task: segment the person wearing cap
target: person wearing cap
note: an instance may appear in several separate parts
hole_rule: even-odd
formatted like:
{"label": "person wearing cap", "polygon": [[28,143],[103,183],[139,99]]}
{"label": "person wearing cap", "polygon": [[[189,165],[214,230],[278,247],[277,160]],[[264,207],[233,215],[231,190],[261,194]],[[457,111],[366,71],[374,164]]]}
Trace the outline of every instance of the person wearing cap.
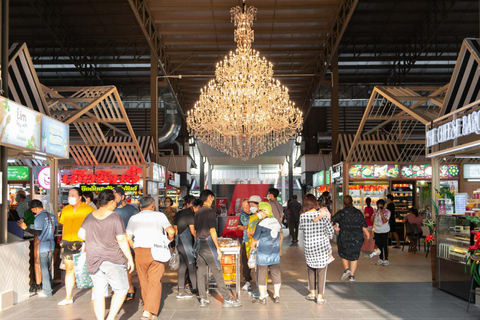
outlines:
{"label": "person wearing cap", "polygon": [[[124,189],[120,187],[116,187],[113,191],[117,205],[115,212],[119,213],[123,220],[125,229],[128,225],[129,220],[132,216],[138,213],[137,208],[127,203]],[[127,294],[126,301],[130,301],[134,299],[136,291],[136,288],[133,286],[131,273],[128,273],[129,289]]]}
{"label": "person wearing cap", "polygon": [[24,230],[37,236],[40,241],[40,257],[42,280],[42,291],[37,293],[41,297],[47,297],[52,296],[52,280],[51,271],[53,253],[55,245],[54,238],[55,231],[57,224],[57,219],[54,215],[43,209],[43,205],[41,201],[35,199],[31,201],[30,209],[35,215],[34,228],[32,229],[27,227],[27,226],[22,220],[18,222],[18,226]]}
{"label": "person wearing cap", "polygon": [[249,220],[251,215],[249,203],[249,199],[245,198],[242,202],[242,206],[241,213],[239,219],[238,225],[238,229],[243,232],[243,237],[242,241],[241,254],[242,274],[245,285],[241,288],[246,291],[251,291],[251,282],[252,280],[250,268],[248,266],[248,260],[246,252],[246,245],[249,239],[247,232]]}
{"label": "person wearing cap", "polygon": [[243,303],[233,298],[230,293],[225,284],[222,270],[220,262],[222,255],[217,239],[216,224],[216,214],[212,207],[215,197],[214,193],[210,190],[206,189],[200,193],[200,198],[203,202],[203,207],[197,211],[194,217],[194,224],[196,235],[196,240],[194,248],[197,264],[197,272],[198,288],[200,300],[200,307],[206,307],[211,303],[207,298],[206,288],[205,283],[208,278],[208,268],[211,272],[217,285],[217,289],[223,300],[223,308],[236,307],[241,307]]}
{"label": "person wearing cap", "polygon": [[281,277],[280,258],[280,233],[282,229],[281,225],[273,214],[271,205],[266,202],[260,202],[257,215],[259,220],[252,238],[251,248],[257,250],[257,269],[258,279],[259,297],[251,302],[266,305],[266,297],[268,296],[266,282],[267,284],[267,276],[269,269],[274,288],[273,300],[275,304],[280,302],[280,290],[282,281]]}
{"label": "person wearing cap", "polygon": [[[250,215],[248,224],[247,233],[248,240],[245,245],[247,262],[250,257],[251,246],[254,232],[259,221],[258,213],[259,203],[263,201],[261,201],[261,197],[257,195],[254,195],[250,197],[248,202],[249,206]],[[249,282],[250,288],[249,294],[256,298],[259,297],[260,293],[258,288],[257,273],[254,269],[255,278],[257,284],[257,288],[251,291],[251,286]]]}

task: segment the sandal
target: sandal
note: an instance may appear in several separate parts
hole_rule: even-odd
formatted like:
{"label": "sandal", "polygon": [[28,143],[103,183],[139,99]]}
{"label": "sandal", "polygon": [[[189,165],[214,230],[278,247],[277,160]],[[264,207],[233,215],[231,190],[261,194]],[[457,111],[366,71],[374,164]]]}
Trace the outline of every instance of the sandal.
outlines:
{"label": "sandal", "polygon": [[315,295],[308,294],[310,295],[305,296],[305,299],[309,301],[315,301]]}
{"label": "sandal", "polygon": [[127,293],[125,301],[132,301],[134,299],[137,289],[138,288],[134,287],[134,292],[131,292]]}

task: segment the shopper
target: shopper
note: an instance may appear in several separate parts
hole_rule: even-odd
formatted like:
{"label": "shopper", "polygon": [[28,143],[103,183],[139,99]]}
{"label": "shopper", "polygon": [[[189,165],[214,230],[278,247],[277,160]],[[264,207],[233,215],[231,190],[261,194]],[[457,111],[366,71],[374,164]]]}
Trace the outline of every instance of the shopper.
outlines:
{"label": "shopper", "polygon": [[372,217],[374,213],[374,211],[372,207],[371,206],[371,198],[369,197],[368,196],[365,200],[366,206],[364,209],[364,216],[367,224],[367,228],[371,234],[373,228],[373,224]]}
{"label": "shopper", "polygon": [[397,232],[396,231],[396,216],[395,211],[394,196],[390,194],[389,193],[386,197],[388,202],[386,209],[388,209],[389,210],[391,214],[389,220],[390,230],[392,241],[392,246],[393,244],[393,238],[395,239],[396,243],[396,245],[392,247],[396,249],[402,248],[400,246],[399,236]]}
{"label": "shopper", "polygon": [[293,195],[292,197],[292,201],[288,204],[289,211],[288,222],[290,233],[291,238],[292,236],[292,243],[298,243],[298,230],[300,213],[302,209],[302,205],[297,201],[297,195]]}
{"label": "shopper", "polygon": [[166,197],[164,202],[165,206],[164,213],[167,217],[172,225],[174,225],[174,219],[177,212],[176,208],[173,207],[173,201],[170,197]]}
{"label": "shopper", "polygon": [[28,232],[37,236],[40,241],[40,245],[39,249],[40,257],[42,281],[42,291],[37,293],[41,297],[47,297],[52,296],[52,268],[51,270],[54,247],[55,247],[54,237],[57,224],[57,220],[55,216],[43,209],[43,205],[41,201],[35,199],[31,201],[30,208],[35,215],[34,229],[26,227],[28,226],[22,221],[18,222],[19,227]]}
{"label": "shopper", "polygon": [[25,191],[23,190],[19,190],[16,194],[15,201],[16,199],[17,205],[16,210],[18,215],[20,219],[24,219],[25,213],[29,208],[29,204],[27,200],[27,196]]}
{"label": "shopper", "polygon": [[192,209],[194,212],[195,213],[201,208],[203,207],[203,202],[202,200],[197,198],[198,199],[195,199],[192,203]]}
{"label": "shopper", "polygon": [[185,209],[177,213],[175,217],[175,229],[176,245],[180,259],[180,266],[178,272],[178,293],[177,298],[180,299],[193,297],[193,295],[185,290],[186,286],[186,277],[188,276],[192,288],[196,293],[197,287],[195,258],[193,255],[193,247],[195,234],[194,221],[194,212],[192,208],[192,202],[196,199],[191,194],[185,197],[184,205]]}
{"label": "shopper", "polygon": [[[114,211],[120,214],[124,223],[124,227],[127,227],[130,219],[133,216],[138,212],[136,207],[127,203],[124,189],[120,187],[116,187],[113,191],[117,205]],[[132,301],[134,298],[136,293],[136,289],[133,285],[132,280],[132,274],[128,273],[129,290],[127,294],[126,301]]]}
{"label": "shopper", "polygon": [[259,211],[258,215],[261,220],[256,227],[252,242],[252,249],[256,248],[257,252],[257,260],[258,286],[260,294],[258,299],[253,300],[254,303],[266,304],[267,290],[267,275],[269,270],[274,286],[274,292],[273,299],[274,303],[280,303],[280,291],[282,280],[281,276],[280,257],[280,240],[281,224],[273,214],[271,205],[266,202],[259,203]]}
{"label": "shopper", "polygon": [[251,274],[251,270],[248,265],[248,260],[246,247],[249,240],[248,233],[248,225],[250,217],[252,214],[250,211],[249,199],[245,198],[242,202],[242,210],[239,218],[238,229],[243,231],[243,235],[241,251],[242,274],[245,285],[241,288],[246,291],[251,291],[251,285],[252,279]]}
{"label": "shopper", "polygon": [[382,265],[387,266],[389,265],[388,256],[388,235],[390,231],[390,226],[389,221],[391,216],[391,212],[385,208],[385,200],[381,199],[377,201],[377,209],[374,214],[372,218],[374,222],[375,227],[375,231],[374,236],[376,245],[380,251],[379,259],[376,263],[376,265]]}
{"label": "shopper", "polygon": [[130,220],[126,230],[128,241],[135,251],[135,259],[142,297],[144,304],[142,319],[154,319],[158,314],[161,301],[162,289],[161,280],[165,271],[165,263],[154,260],[151,251],[158,234],[167,233],[170,240],[173,240],[175,231],[164,214],[160,212],[155,212],[155,201],[153,197],[145,196],[140,199],[140,206],[141,212],[133,216]]}
{"label": "shopper", "polygon": [[343,199],[344,208],[335,214],[332,218],[332,222],[339,225],[339,236],[337,241],[338,247],[338,252],[343,264],[344,270],[341,280],[355,281],[355,272],[357,268],[359,256],[364,239],[369,239],[370,237],[365,219],[361,211],[357,209],[353,206],[353,198],[349,195],[345,195]]}
{"label": "shopper", "polygon": [[83,202],[83,194],[80,188],[76,187],[70,189],[68,195],[68,205],[64,207],[59,217],[58,222],[63,225],[62,240],[60,244],[61,250],[61,257],[64,261],[66,274],[65,275],[65,284],[66,294],[65,299],[58,303],[60,306],[72,304],[73,302],[73,291],[75,284],[74,266],[73,259],[73,254],[80,253],[83,242],[78,236],[78,232],[85,218],[93,211],[92,207]]}
{"label": "shopper", "polygon": [[[252,246],[253,238],[256,228],[259,222],[259,215],[257,215],[259,207],[259,203],[262,201],[259,195],[254,195],[249,198],[248,202],[250,213],[247,231],[248,241],[245,246],[247,259],[249,259]],[[255,298],[259,298],[260,294],[258,286],[258,271],[254,270],[255,281],[257,285],[256,289],[250,291],[247,293]],[[250,288],[251,290],[251,285]]]}
{"label": "shopper", "polygon": [[[267,192],[267,198],[272,208],[272,212],[274,216],[280,224],[281,226],[282,224],[283,217],[284,215],[283,206],[279,203],[277,199],[280,193],[278,189],[274,188],[270,188]],[[283,233],[281,230],[280,235],[280,250],[282,247],[283,241]],[[297,226],[297,234],[298,232],[298,224]],[[281,250],[280,251],[280,255],[282,254]]]}
{"label": "shopper", "polygon": [[[304,211],[300,217],[299,229],[304,232],[304,249],[307,266],[308,279],[310,294],[305,297],[307,300],[316,301],[318,305],[325,303],[324,294],[328,262],[332,249],[330,243],[330,239],[333,235],[334,231],[329,218],[330,214],[327,208],[328,198],[324,196],[320,196],[318,202],[312,194],[307,194],[302,201]],[[317,204],[320,210],[317,210]]]}
{"label": "shopper", "polygon": [[85,201],[85,203],[89,205],[95,210],[97,210],[97,207],[94,202],[94,196],[93,192],[89,191],[85,191],[84,193],[83,191],[83,197]]}
{"label": "shopper", "polygon": [[200,307],[206,307],[211,303],[207,298],[205,284],[208,278],[207,267],[208,266],[213,275],[219,292],[223,299],[223,307],[241,307],[243,303],[233,298],[226,287],[224,280],[220,262],[222,255],[217,239],[216,224],[216,212],[211,208],[215,198],[214,194],[211,190],[205,189],[200,194],[200,198],[203,202],[203,207],[195,214],[194,221],[196,234],[195,251],[197,258],[197,277],[200,300]]}
{"label": "shopper", "polygon": [[[403,223],[408,222],[412,227],[412,231],[417,233],[417,237],[421,237],[423,234],[422,225],[423,227],[423,217],[419,215],[419,213],[417,209],[413,207],[412,206],[409,210],[409,214],[404,218]],[[411,239],[410,238],[411,245],[411,249],[415,252],[417,248],[416,249],[417,243]],[[413,229],[414,228],[413,226],[415,226],[416,230]]]}
{"label": "shopper", "polygon": [[122,306],[129,288],[127,272],[130,273],[134,271],[134,265],[131,253],[127,239],[125,229],[121,215],[114,211],[117,206],[117,202],[113,191],[107,189],[99,193],[99,209],[88,215],[85,219],[78,233],[79,238],[85,240],[86,258],[87,269],[91,276],[94,287],[92,299],[94,299],[94,309],[97,319],[101,320],[105,319],[105,299],[108,295],[108,287],[111,286],[114,292],[112,297],[110,310],[106,320],[113,320]]}
{"label": "shopper", "polygon": [[332,210],[331,205],[332,203],[331,196],[329,191],[324,191],[322,194],[322,196],[326,199],[326,203],[327,203],[326,207],[330,213]]}

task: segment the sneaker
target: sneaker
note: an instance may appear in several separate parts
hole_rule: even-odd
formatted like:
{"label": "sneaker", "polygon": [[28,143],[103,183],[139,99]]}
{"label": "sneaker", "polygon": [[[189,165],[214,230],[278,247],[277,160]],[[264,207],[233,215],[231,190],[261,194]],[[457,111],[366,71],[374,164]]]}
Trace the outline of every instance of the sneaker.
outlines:
{"label": "sneaker", "polygon": [[63,299],[65,300],[60,301],[58,304],[58,306],[63,306],[73,304],[73,299],[69,300]]}
{"label": "sneaker", "polygon": [[350,269],[346,269],[341,277],[341,280],[347,280],[349,276],[351,273]]}
{"label": "sneaker", "polygon": [[239,307],[243,306],[243,303],[240,301],[236,300],[232,298],[228,298],[230,299],[224,299],[222,306],[222,307],[227,308],[232,308],[230,307],[236,308],[234,307]]}
{"label": "sneaker", "polygon": [[276,297],[274,297],[273,300],[274,303],[280,303],[280,297],[278,296]]}
{"label": "sneaker", "polygon": [[378,248],[373,251],[375,252],[372,252],[369,256],[369,258],[374,258],[376,256],[380,255],[381,252]]}
{"label": "sneaker", "polygon": [[257,298],[253,300],[252,303],[258,303],[264,305],[266,305],[266,298],[260,299],[261,298]]}
{"label": "sneaker", "polygon": [[242,290],[247,291],[251,291],[251,283],[247,281],[243,287],[242,286]]}
{"label": "sneaker", "polygon": [[43,298],[48,297],[50,297],[43,292],[44,291],[41,291],[37,292],[37,294],[38,296]]}
{"label": "sneaker", "polygon": [[383,265],[384,263],[384,261],[380,259],[374,264],[377,265]]}
{"label": "sneaker", "polygon": [[389,266],[389,261],[388,260],[384,260],[383,263],[384,266]]}
{"label": "sneaker", "polygon": [[200,307],[205,307],[209,305],[211,303],[210,300],[204,299],[200,299]]}
{"label": "sneaker", "polygon": [[328,261],[327,259],[327,264],[333,263],[332,262],[336,259],[332,256],[329,256]]}
{"label": "sneaker", "polygon": [[179,292],[176,297],[178,299],[184,299],[193,298],[193,295],[191,294],[185,293],[187,292]]}
{"label": "sneaker", "polygon": [[317,304],[321,304],[320,305],[325,303],[327,301],[323,298],[319,298],[321,299],[317,298],[316,301]]}
{"label": "sneaker", "polygon": [[190,294],[190,295],[194,293],[193,292],[190,285],[186,285],[185,288],[185,293]]}
{"label": "sneaker", "polygon": [[355,282],[355,276],[351,275],[349,277],[349,281],[351,282]]}

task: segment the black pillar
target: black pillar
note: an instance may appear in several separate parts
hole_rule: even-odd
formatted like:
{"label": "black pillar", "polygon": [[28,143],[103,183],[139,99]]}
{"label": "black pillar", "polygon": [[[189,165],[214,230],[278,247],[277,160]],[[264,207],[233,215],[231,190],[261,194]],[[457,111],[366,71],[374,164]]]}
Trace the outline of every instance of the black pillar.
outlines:
{"label": "black pillar", "polygon": [[[0,171],[2,172],[1,187],[1,192],[2,202],[0,206],[0,243],[7,243],[8,229],[8,192],[7,188],[8,182],[8,178],[7,174],[8,168],[8,149],[2,146],[0,149]],[[8,97],[8,59],[9,37],[9,0],[2,0],[1,13],[1,72],[3,96]]]}
{"label": "black pillar", "polygon": [[295,143],[293,143],[289,161],[288,176],[288,182],[289,198],[287,199],[291,199],[293,195],[293,188],[294,184],[293,177],[293,171],[295,159],[294,158]]}
{"label": "black pillar", "polygon": [[204,190],[205,188],[205,169],[204,165],[205,165],[203,156],[200,150],[199,149],[200,157],[200,182],[199,180],[200,188],[200,192]]}

